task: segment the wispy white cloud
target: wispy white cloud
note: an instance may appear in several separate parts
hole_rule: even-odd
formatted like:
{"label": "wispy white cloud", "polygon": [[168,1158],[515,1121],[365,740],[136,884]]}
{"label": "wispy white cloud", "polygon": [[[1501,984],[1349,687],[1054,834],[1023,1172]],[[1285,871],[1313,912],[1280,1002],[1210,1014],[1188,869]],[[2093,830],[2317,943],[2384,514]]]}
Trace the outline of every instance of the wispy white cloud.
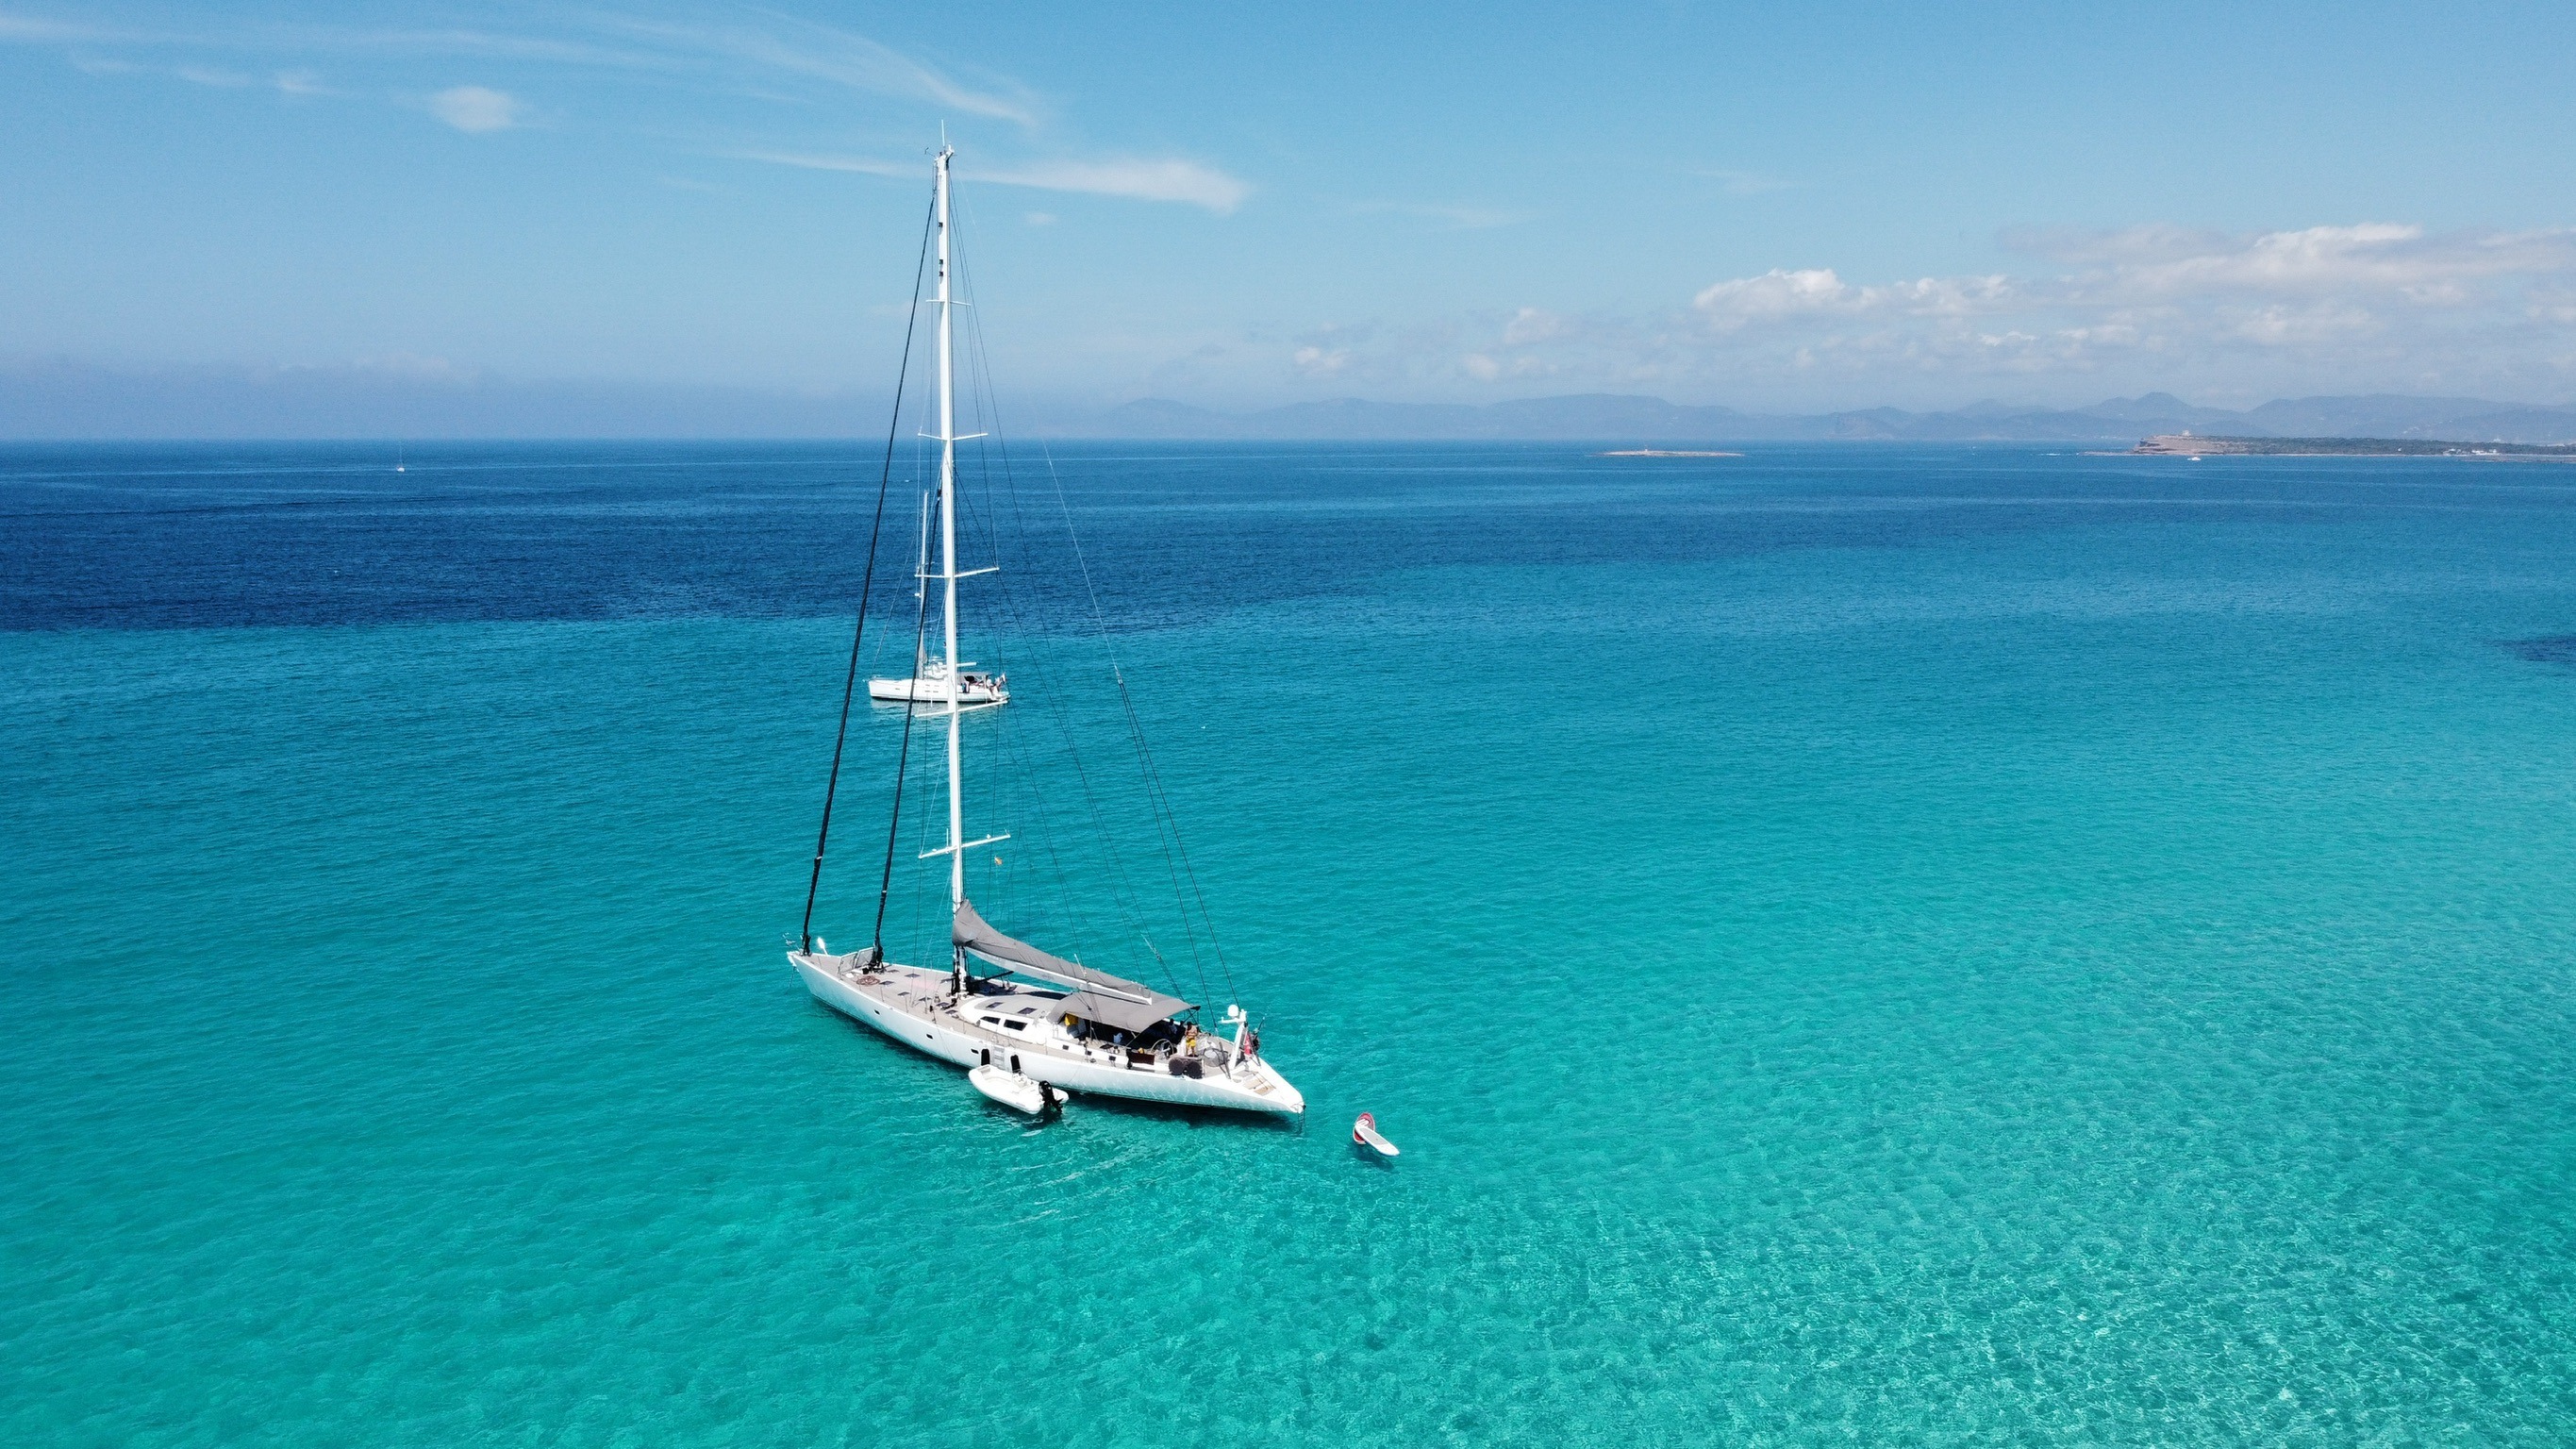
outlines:
{"label": "wispy white cloud", "polygon": [[1536,219],[1538,213],[1511,209],[1436,203],[1372,201],[1352,203],[1354,213],[1399,215],[1434,221],[1456,230],[1479,230],[1520,224]]}
{"label": "wispy white cloud", "polygon": [[[523,23],[506,26],[397,26],[234,24],[142,31],[0,11],[0,43],[59,45],[90,73],[173,77],[198,85],[237,88],[268,85],[286,96],[370,94],[381,102],[422,108],[455,130],[486,135],[528,125],[533,111],[517,93],[484,85],[424,86],[418,72],[436,60],[584,69],[777,104],[788,134],[811,127],[811,116],[846,111],[846,92],[857,92],[914,103],[938,115],[984,118],[1042,130],[1048,107],[1031,89],[1006,77],[964,74],[853,31],[754,10],[717,22],[592,10],[529,13]],[[1113,155],[1043,157],[974,167],[968,179],[1025,188],[1191,205],[1222,215],[1236,211],[1253,191],[1247,182],[1216,166],[1184,157]],[[773,143],[727,153],[777,164],[851,173],[913,176],[921,165]],[[293,60],[319,56],[373,82],[343,78],[331,89]],[[1512,218],[1469,208],[1425,208],[1455,226],[1495,225]]]}
{"label": "wispy white cloud", "polygon": [[683,53],[729,58],[762,68],[815,78],[849,89],[917,99],[954,112],[1006,120],[1033,128],[1040,120],[1040,106],[1026,88],[1003,81],[978,87],[863,35],[814,23],[774,17],[776,28],[691,26],[628,18],[604,18],[601,23],[613,31]]}
{"label": "wispy white cloud", "polygon": [[489,133],[513,128],[521,124],[525,109],[523,103],[506,93],[476,85],[463,85],[439,92],[429,98],[427,107],[439,120],[460,131],[477,134]]}
{"label": "wispy white cloud", "polygon": [[62,21],[0,11],[0,43],[83,45],[151,52],[191,51],[231,54],[320,54],[406,58],[478,58],[642,70],[682,69],[686,57],[666,51],[610,44],[586,37],[455,27],[436,28],[234,23],[203,29],[121,27]]}
{"label": "wispy white cloud", "polygon": [[202,66],[184,65],[172,68],[172,74],[189,83],[213,88],[232,89],[247,88],[259,83],[255,77],[237,72]]}
{"label": "wispy white cloud", "polygon": [[1692,169],[1689,174],[1719,183],[1721,191],[1730,196],[1749,197],[1798,188],[1802,184],[1755,171],[1734,169],[1703,169]]}
{"label": "wispy white cloud", "polygon": [[[467,385],[482,381],[486,374],[482,368],[459,365],[444,357],[398,352],[357,358],[345,366],[345,370],[362,374],[386,375],[419,381]],[[305,368],[286,370],[317,371],[342,370]]]}
{"label": "wispy white cloud", "polygon": [[[1113,159],[1101,161],[1065,160],[1044,161],[966,172],[963,179],[1039,189],[1198,205],[1216,213],[1232,213],[1250,193],[1249,185],[1220,171],[1186,160]],[[808,169],[874,175],[911,177],[922,174],[922,162],[897,162],[868,157],[793,152],[749,151],[736,154],[745,159]]]}
{"label": "wispy white cloud", "polygon": [[1117,158],[1102,160],[1054,160],[976,171],[977,178],[1008,185],[1195,205],[1220,214],[1231,213],[1251,194],[1250,185],[1217,169],[1184,159]]}
{"label": "wispy white cloud", "polygon": [[2576,327],[2576,290],[2560,287],[2534,288],[2527,299],[2526,308],[2529,315],[2536,319]]}
{"label": "wispy white cloud", "polygon": [[270,87],[287,96],[319,96],[340,94],[324,85],[310,70],[283,70],[264,77],[227,68],[194,64],[165,65],[140,63],[115,57],[76,52],[69,56],[73,67],[86,74],[102,76],[140,76],[173,78],[195,85],[219,89]]}
{"label": "wispy white cloud", "polygon": [[[2576,230],[2428,235],[2420,225],[2363,224],[2352,226],[2324,226],[2209,241],[2173,254],[2120,260],[2100,283],[2123,296],[2186,297],[2225,291],[2270,294],[2392,293],[2420,300],[2466,300],[2463,284],[2521,274],[2556,272],[2576,268]],[[2116,253],[2124,239],[2113,233],[2106,248]]]}
{"label": "wispy white cloud", "polygon": [[2139,301],[2227,294],[2390,294],[2431,301],[2466,300],[2472,283],[2576,270],[2576,228],[2436,233],[2408,224],[2366,223],[2238,235],[2149,226],[2099,232],[2018,231],[2005,234],[2006,244],[2031,255],[2076,266],[2060,280],[2070,296]]}
{"label": "wispy white cloud", "polygon": [[[1037,132],[1047,120],[1047,106],[1030,88],[1006,77],[964,74],[853,31],[765,12],[744,11],[723,22],[580,10],[530,12],[523,23],[506,26],[397,26],[236,24],[152,31],[70,22],[0,10],[0,43],[58,45],[77,51],[75,62],[91,72],[172,76],[197,84],[238,88],[266,84],[291,97],[364,92],[391,104],[420,106],[459,131],[491,133],[529,124],[531,110],[516,94],[482,85],[451,86],[423,99],[418,70],[439,60],[582,68],[779,105],[788,128],[806,131],[814,115],[846,111],[846,92],[910,101],[936,115],[986,118]],[[1220,214],[1234,212],[1253,187],[1219,167],[1187,158],[1112,154],[1043,158],[978,167],[970,177],[1003,185],[1192,205]],[[772,144],[732,153],[779,164],[867,174],[914,175],[919,165],[837,154],[793,144]],[[348,80],[330,90],[293,59],[326,55],[355,73],[375,72],[372,86]],[[1453,225],[1495,225],[1512,218],[1469,208],[1429,208]]]}
{"label": "wispy white cloud", "polygon": [[463,28],[349,28],[299,27],[244,37],[240,44],[344,54],[437,59],[457,58],[523,62],[639,72],[676,72],[685,68],[680,57],[646,48],[603,43],[591,38]]}
{"label": "wispy white cloud", "polygon": [[[532,16],[526,28],[236,24],[198,29],[137,29],[66,21],[0,11],[0,43],[72,45],[161,53],[190,51],[231,55],[329,55],[383,59],[469,58],[651,73],[675,82],[722,80],[739,93],[747,77],[764,75],[821,82],[832,87],[919,101],[949,113],[1001,119],[1034,128],[1044,108],[1026,87],[1000,77],[973,83],[856,32],[780,16],[764,16],[765,24],[690,25],[589,10],[553,17]],[[142,70],[178,74],[176,67],[145,65]]]}
{"label": "wispy white cloud", "polygon": [[0,42],[47,44],[70,44],[116,42],[130,38],[132,33],[112,28],[54,20],[50,18],[0,11]]}

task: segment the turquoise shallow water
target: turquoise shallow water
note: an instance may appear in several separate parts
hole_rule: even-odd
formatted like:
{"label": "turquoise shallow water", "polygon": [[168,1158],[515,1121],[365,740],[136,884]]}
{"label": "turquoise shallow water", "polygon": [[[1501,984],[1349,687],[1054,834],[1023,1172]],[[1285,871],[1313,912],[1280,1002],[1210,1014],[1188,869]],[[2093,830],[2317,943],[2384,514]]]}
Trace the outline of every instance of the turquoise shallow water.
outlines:
{"label": "turquoise shallow water", "polygon": [[[796,918],[847,628],[797,593],[811,456],[714,458],[657,492],[664,455],[607,449],[573,498],[545,455],[455,453],[408,502],[365,495],[336,453],[8,455],[10,632],[0,633],[0,1098],[0,1439],[63,1444],[1567,1444],[2568,1442],[2576,1422],[2576,666],[2576,489],[2576,471],[2435,462],[2093,460],[2024,450],[1781,450],[1646,473],[1529,449],[1091,450],[1064,466],[1241,997],[1315,1110],[1302,1130],[1082,1102],[1035,1131],[981,1104],[957,1076],[812,1007],[776,948]],[[1122,864],[1085,839],[1035,692],[968,743],[994,766],[987,827],[1018,832],[975,889],[999,922],[1049,941],[1100,928]],[[1082,649],[1031,634],[993,641],[1025,688],[1057,690],[1105,783],[1123,746]],[[817,922],[840,945],[862,940],[891,730],[858,727],[858,819]],[[1345,1126],[1364,1107],[1407,1149],[1392,1170],[1352,1159]],[[899,886],[893,940],[922,938],[923,890]]]}

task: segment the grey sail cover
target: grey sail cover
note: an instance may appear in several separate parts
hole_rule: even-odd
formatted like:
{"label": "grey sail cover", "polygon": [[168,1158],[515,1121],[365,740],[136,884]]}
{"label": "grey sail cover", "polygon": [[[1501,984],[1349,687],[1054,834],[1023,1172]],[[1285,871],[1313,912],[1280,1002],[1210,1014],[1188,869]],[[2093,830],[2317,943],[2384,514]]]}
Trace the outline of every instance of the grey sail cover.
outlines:
{"label": "grey sail cover", "polygon": [[1060,958],[999,932],[981,917],[969,901],[958,906],[951,931],[954,944],[995,965],[1044,978],[1073,989],[1058,1010],[1121,1030],[1136,1031],[1181,1011],[1190,1010],[1193,1004],[1133,982]]}

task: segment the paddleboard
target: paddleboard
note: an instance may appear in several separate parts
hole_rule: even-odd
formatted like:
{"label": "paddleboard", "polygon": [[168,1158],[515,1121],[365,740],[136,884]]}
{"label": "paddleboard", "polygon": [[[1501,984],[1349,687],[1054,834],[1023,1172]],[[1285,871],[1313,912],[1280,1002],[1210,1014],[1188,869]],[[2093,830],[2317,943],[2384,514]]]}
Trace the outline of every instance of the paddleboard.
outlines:
{"label": "paddleboard", "polygon": [[1399,1155],[1401,1150],[1376,1131],[1373,1113],[1362,1113],[1353,1127],[1353,1144],[1367,1147],[1382,1156],[1391,1158]]}

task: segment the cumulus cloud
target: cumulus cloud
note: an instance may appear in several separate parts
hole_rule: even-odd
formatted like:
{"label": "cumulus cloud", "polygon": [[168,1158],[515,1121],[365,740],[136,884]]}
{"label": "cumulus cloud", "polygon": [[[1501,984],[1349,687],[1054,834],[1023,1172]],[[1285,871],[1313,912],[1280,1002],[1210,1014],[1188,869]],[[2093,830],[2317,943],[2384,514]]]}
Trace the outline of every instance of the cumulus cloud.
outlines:
{"label": "cumulus cloud", "polygon": [[1842,281],[1833,269],[1774,270],[1761,275],[1715,283],[1698,294],[1693,303],[1718,329],[1731,331],[1753,323],[1816,315],[1887,313],[1958,316],[2006,305],[2013,296],[2013,283],[2003,276],[1922,279],[1879,286],[1853,286]]}
{"label": "cumulus cloud", "polygon": [[2576,229],[2439,232],[2401,223],[2360,223],[2229,234],[2163,226],[2012,234],[2006,244],[2032,261],[2004,272],[1867,281],[1821,266],[1785,266],[1715,281],[1664,310],[1579,312],[1528,305],[1407,322],[1344,325],[1273,344],[1269,366],[1337,388],[1421,395],[1514,396],[1538,390],[1627,391],[1805,407],[1884,402],[1948,407],[1988,391],[2082,402],[2119,390],[2181,389],[2262,397],[2344,391],[2443,391],[2545,400],[2576,394]]}
{"label": "cumulus cloud", "polygon": [[2136,364],[2173,372],[2271,358],[2278,374],[2297,366],[2348,375],[2370,366],[2392,385],[2426,383],[2430,372],[2465,383],[2517,360],[2547,372],[2553,350],[2531,328],[2569,320],[2559,279],[2576,273],[2576,229],[2432,232],[2412,224],[2369,222],[2236,234],[2151,225],[2104,232],[2018,232],[2005,244],[2046,264],[2025,275],[1938,276],[1884,283],[1854,283],[1829,268],[1779,268],[1711,283],[1692,298],[1708,366],[2042,375]]}
{"label": "cumulus cloud", "polygon": [[428,104],[433,115],[455,129],[470,133],[489,133],[512,128],[521,123],[523,104],[506,93],[476,85],[464,85],[442,91],[430,97]]}
{"label": "cumulus cloud", "polygon": [[1292,364],[1302,376],[1318,379],[1338,376],[1346,370],[1352,359],[1352,353],[1346,349],[1328,349],[1313,345],[1298,347],[1292,355]]}
{"label": "cumulus cloud", "polygon": [[1553,341],[1571,335],[1578,325],[1568,317],[1539,308],[1525,306],[1518,309],[1504,327],[1502,341],[1505,347],[1521,347]]}
{"label": "cumulus cloud", "polygon": [[1715,319],[1719,326],[1731,329],[1757,320],[1852,310],[1857,290],[1844,284],[1833,269],[1774,270],[1758,276],[1734,279],[1713,284],[1695,297],[1695,305]]}

